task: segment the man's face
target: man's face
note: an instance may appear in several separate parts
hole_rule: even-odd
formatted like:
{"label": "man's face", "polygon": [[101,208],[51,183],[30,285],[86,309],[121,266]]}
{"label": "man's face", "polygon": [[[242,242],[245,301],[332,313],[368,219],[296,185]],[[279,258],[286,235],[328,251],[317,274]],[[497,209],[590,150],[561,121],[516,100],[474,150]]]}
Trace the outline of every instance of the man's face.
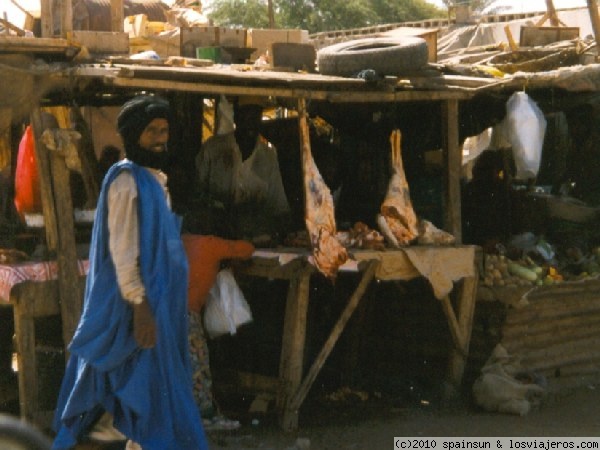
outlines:
{"label": "man's face", "polygon": [[166,118],[155,118],[149,123],[141,134],[139,140],[140,147],[146,150],[157,153],[166,151],[167,142],[169,137],[169,124]]}

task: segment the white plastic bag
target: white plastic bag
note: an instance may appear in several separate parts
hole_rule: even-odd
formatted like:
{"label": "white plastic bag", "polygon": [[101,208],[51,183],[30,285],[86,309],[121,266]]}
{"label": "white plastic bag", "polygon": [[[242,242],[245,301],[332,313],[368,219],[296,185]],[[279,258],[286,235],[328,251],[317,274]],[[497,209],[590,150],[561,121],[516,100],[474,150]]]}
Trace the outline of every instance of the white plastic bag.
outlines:
{"label": "white plastic bag", "polygon": [[206,303],[203,318],[205,329],[211,339],[228,333],[232,335],[236,333],[238,327],[253,320],[250,308],[230,269],[223,269],[217,275],[215,283],[211,289]]}
{"label": "white plastic bag", "polygon": [[490,147],[491,138],[492,134],[492,127],[488,128],[478,135],[474,136],[470,136],[465,139],[463,143],[463,148],[462,165],[465,165],[471,161],[475,160],[482,152]]}
{"label": "white plastic bag", "polygon": [[539,170],[542,154],[542,150],[547,123],[543,113],[532,99],[524,92],[516,92],[509,99],[507,103],[507,114],[505,118],[505,130],[512,147],[516,170],[515,178],[521,180],[535,178]]}

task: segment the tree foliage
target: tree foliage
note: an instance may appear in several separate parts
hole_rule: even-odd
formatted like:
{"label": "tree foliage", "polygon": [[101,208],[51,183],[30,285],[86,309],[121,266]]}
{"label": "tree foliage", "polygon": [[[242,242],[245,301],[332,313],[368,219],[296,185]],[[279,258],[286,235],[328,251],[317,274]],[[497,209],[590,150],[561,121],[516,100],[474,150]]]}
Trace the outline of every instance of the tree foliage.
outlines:
{"label": "tree foliage", "polygon": [[217,25],[221,26],[255,28],[269,28],[267,0],[217,0],[213,2],[208,15],[209,19]]}
{"label": "tree foliage", "polygon": [[[310,33],[364,27],[380,24],[414,21],[437,17],[446,17],[445,12],[423,0],[273,0],[276,26],[282,28],[296,28],[307,29]],[[267,0],[213,0],[207,15],[218,26],[236,26],[250,28],[261,28],[268,27],[268,11]]]}

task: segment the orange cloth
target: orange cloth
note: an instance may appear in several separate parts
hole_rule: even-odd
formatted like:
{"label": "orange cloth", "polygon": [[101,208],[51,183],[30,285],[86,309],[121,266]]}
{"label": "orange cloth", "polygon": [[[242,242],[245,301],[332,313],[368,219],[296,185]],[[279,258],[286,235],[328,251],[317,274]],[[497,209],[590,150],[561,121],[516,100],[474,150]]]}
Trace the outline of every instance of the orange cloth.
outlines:
{"label": "orange cloth", "polygon": [[182,240],[188,258],[189,268],[188,303],[189,309],[199,312],[203,307],[209,292],[213,285],[220,268],[221,261],[225,259],[249,259],[254,251],[254,246],[249,242],[241,240],[228,240],[213,236],[183,234]]}

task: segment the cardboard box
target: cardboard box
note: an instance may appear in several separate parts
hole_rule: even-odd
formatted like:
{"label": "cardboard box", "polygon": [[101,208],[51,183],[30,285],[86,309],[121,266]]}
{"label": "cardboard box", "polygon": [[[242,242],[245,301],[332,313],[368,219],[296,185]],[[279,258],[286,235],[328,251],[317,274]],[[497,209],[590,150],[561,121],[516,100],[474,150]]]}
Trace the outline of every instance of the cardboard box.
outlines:
{"label": "cardboard box", "polygon": [[180,56],[195,58],[196,56],[196,48],[201,47],[213,47],[219,45],[219,28],[211,26],[196,26],[192,27],[180,27]]}
{"label": "cardboard box", "polygon": [[129,54],[129,37],[128,33],[122,32],[106,32],[96,31],[74,30],[71,35],[74,42],[86,47],[91,54],[108,54],[112,55]]}
{"label": "cardboard box", "polygon": [[172,56],[181,56],[180,47],[180,40],[178,35],[166,33],[159,34],[161,35],[148,36],[146,39],[149,44],[154,51],[163,59],[167,59]]}
{"label": "cardboard box", "polygon": [[218,44],[223,47],[247,47],[247,29],[230,28],[220,27],[218,29]]}
{"label": "cardboard box", "polygon": [[196,58],[196,48],[213,47],[246,47],[247,33],[246,29],[206,26],[195,26],[193,27],[181,27],[180,32],[180,48],[181,56]]}
{"label": "cardboard box", "polygon": [[308,43],[309,39],[307,30],[295,29],[250,29],[248,35],[248,46],[257,49],[251,56],[251,60],[254,60],[271,49],[271,45],[276,42],[287,43]]}

